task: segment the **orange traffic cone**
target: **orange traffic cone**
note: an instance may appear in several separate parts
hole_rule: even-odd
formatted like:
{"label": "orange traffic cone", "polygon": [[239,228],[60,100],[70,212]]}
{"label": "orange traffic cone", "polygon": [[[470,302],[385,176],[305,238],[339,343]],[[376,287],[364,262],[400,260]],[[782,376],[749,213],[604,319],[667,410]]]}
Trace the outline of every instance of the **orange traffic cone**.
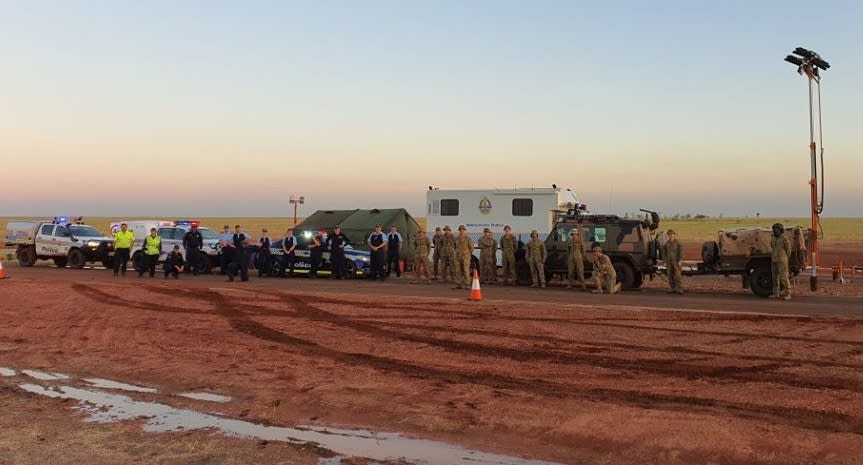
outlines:
{"label": "orange traffic cone", "polygon": [[2,258],[0,258],[0,279],[4,279],[5,277],[5,273],[3,269]]}
{"label": "orange traffic cone", "polygon": [[480,286],[479,280],[478,273],[476,269],[474,269],[473,279],[472,282],[470,296],[470,300],[475,301],[481,301],[483,297],[482,296],[482,292]]}

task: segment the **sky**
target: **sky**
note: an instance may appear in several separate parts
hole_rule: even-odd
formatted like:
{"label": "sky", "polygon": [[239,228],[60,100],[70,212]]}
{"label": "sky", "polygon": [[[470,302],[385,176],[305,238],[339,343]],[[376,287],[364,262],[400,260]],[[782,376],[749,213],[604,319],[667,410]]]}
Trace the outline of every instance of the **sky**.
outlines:
{"label": "sky", "polygon": [[860,216],[863,139],[863,2],[683,1],[523,1],[489,0],[292,2],[288,1],[0,1],[0,215],[175,216],[290,216],[289,195],[306,196],[301,216],[317,209],[403,207],[422,215],[427,188],[501,188],[560,185],[572,188],[594,211],[624,213],[643,207],[663,212],[735,216],[808,216],[809,176],[807,83],[783,57],[798,45],[818,51],[832,66],[823,79],[826,194],[824,216]]}

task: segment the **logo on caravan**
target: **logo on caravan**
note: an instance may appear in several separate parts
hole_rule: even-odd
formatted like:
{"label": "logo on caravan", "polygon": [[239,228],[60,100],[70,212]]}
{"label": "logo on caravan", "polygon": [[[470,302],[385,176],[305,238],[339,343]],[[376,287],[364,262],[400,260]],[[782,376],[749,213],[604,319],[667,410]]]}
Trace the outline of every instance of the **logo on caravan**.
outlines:
{"label": "logo on caravan", "polygon": [[479,205],[479,209],[481,214],[489,214],[492,207],[490,200],[486,197],[485,197],[480,201]]}

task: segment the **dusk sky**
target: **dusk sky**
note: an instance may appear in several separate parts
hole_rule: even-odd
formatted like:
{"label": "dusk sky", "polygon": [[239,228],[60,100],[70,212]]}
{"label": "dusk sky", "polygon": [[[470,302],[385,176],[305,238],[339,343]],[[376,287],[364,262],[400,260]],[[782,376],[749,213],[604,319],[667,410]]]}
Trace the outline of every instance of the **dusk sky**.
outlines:
{"label": "dusk sky", "polygon": [[861,216],[863,164],[863,2],[681,1],[432,1],[224,2],[220,1],[58,2],[0,0],[0,215],[177,216],[287,216],[289,194],[304,194],[308,200],[304,214],[319,208],[405,207],[422,215],[427,185],[455,188],[570,186],[594,210],[621,213],[644,207],[664,212],[807,217],[809,167],[806,81],[782,58],[798,45],[816,50],[834,66],[823,77],[827,189],[825,216]]}

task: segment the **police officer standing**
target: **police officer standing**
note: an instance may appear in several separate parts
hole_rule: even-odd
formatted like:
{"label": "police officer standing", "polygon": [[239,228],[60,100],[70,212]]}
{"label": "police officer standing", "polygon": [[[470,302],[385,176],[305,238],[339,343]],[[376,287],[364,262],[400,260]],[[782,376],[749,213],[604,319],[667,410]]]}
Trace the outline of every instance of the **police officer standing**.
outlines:
{"label": "police officer standing", "polygon": [[122,222],[120,230],[115,233],[114,240],[115,249],[114,260],[114,276],[117,276],[120,271],[123,277],[125,277],[128,261],[130,257],[130,250],[134,241],[134,233],[128,230],[128,225]]}
{"label": "police officer standing", "polygon": [[258,277],[262,277],[265,273],[268,277],[272,275],[272,267],[270,245],[271,247],[271,240],[268,234],[268,230],[264,227],[262,230],[261,236],[258,241],[257,265],[258,271]]}
{"label": "police officer standing", "polygon": [[247,238],[239,225],[235,225],[235,232],[232,238],[233,248],[233,259],[231,263],[228,267],[228,275],[229,281],[234,281],[234,277],[237,271],[240,273],[241,281],[245,282],[248,281],[248,263]]}
{"label": "police officer standing", "polygon": [[316,233],[313,237],[312,246],[310,252],[310,271],[309,276],[312,278],[318,278],[317,271],[319,270],[322,260],[323,249],[324,247],[322,238],[320,234]]}
{"label": "police officer standing", "polygon": [[150,278],[154,277],[158,260],[162,250],[162,240],[160,236],[158,236],[156,228],[151,228],[150,233],[145,239],[143,245],[143,252],[144,266],[138,270],[139,277],[142,277],[145,271],[148,271]]}
{"label": "police officer standing", "polygon": [[530,268],[532,282],[531,287],[535,288],[540,286],[545,289],[546,285],[544,265],[547,257],[547,250],[545,244],[539,239],[537,230],[533,230],[530,235],[531,239],[526,246],[526,258]]}
{"label": "police officer standing", "polygon": [[469,289],[471,285],[470,267],[473,250],[473,242],[468,234],[464,225],[458,225],[459,234],[456,238],[455,243],[455,258],[456,280],[456,289]]}
{"label": "police officer standing", "polygon": [[500,247],[502,259],[503,283],[505,285],[510,285],[516,283],[516,272],[515,265],[516,261],[515,254],[518,247],[518,242],[509,225],[504,225],[504,233],[500,239]]}
{"label": "police officer standing", "polygon": [[773,291],[772,298],[777,299],[790,300],[790,281],[788,276],[789,260],[792,250],[790,242],[784,233],[785,230],[783,224],[777,223],[772,226],[773,239],[771,239],[772,257],[772,269]]}
{"label": "police officer standing", "polygon": [[584,259],[585,251],[581,236],[579,233],[578,228],[574,228],[570,233],[571,237],[571,241],[568,245],[568,276],[569,282],[567,286],[568,290],[577,284],[583,289],[586,289],[586,284],[584,276]]}
{"label": "police officer standing", "polygon": [[340,225],[336,225],[334,229],[333,234],[328,237],[328,248],[330,252],[331,270],[331,279],[344,279],[345,254],[344,249],[350,242],[345,234],[341,232]]}
{"label": "police officer standing", "polygon": [[370,248],[370,272],[369,279],[374,280],[379,278],[382,282],[386,278],[383,269],[387,244],[386,237],[382,231],[382,224],[377,224],[374,231],[369,236],[367,242]]}
{"label": "police officer standing", "polygon": [[232,253],[230,251],[226,252],[224,248],[232,246],[232,237],[233,235],[228,224],[223,225],[223,232],[219,235],[220,253],[220,266],[221,274],[226,274],[227,267],[231,260]]}
{"label": "police officer standing", "polygon": [[432,279],[435,280],[439,279],[440,271],[440,263],[442,243],[442,239],[443,233],[441,227],[436,227],[434,236],[432,240],[433,250],[433,262]]}
{"label": "police officer standing", "polygon": [[186,262],[193,275],[197,275],[200,261],[200,252],[203,246],[203,239],[196,223],[191,223],[191,229],[183,236],[183,245],[186,250]]}
{"label": "police officer standing", "polygon": [[289,270],[290,276],[294,276],[295,258],[295,251],[297,244],[296,238],[293,234],[292,229],[288,229],[282,242],[282,248],[283,252],[282,263],[281,277],[285,277],[285,269]]}
{"label": "police officer standing", "polygon": [[403,241],[402,237],[398,231],[396,225],[390,225],[390,231],[387,237],[387,276],[389,277],[392,272],[395,271],[397,277],[400,277],[400,269],[399,265],[400,259],[400,252]]}

